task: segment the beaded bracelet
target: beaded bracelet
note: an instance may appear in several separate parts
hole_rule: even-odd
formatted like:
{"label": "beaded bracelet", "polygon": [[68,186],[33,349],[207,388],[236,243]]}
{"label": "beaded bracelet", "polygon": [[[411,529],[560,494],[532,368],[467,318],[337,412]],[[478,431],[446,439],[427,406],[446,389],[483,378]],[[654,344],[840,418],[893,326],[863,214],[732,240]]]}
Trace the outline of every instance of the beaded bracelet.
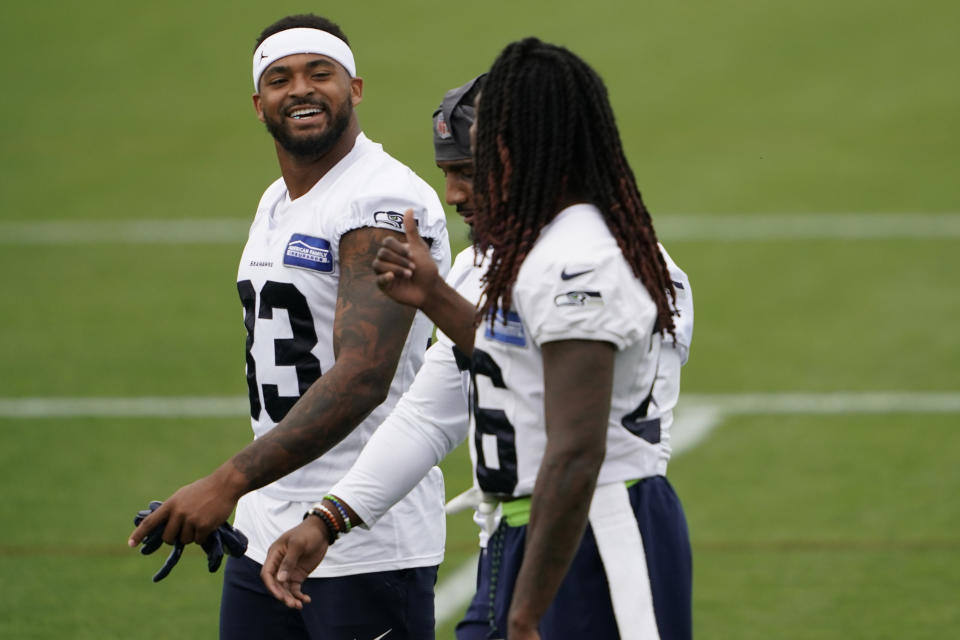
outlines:
{"label": "beaded bracelet", "polygon": [[318,502],[313,508],[304,515],[304,519],[312,515],[318,517],[326,526],[328,533],[328,544],[331,546],[340,535],[340,529],[338,524],[332,513],[328,508]]}
{"label": "beaded bracelet", "polygon": [[324,499],[329,500],[341,514],[345,527],[344,533],[348,533],[352,528],[351,520],[346,509],[338,498],[330,494],[324,496]]}

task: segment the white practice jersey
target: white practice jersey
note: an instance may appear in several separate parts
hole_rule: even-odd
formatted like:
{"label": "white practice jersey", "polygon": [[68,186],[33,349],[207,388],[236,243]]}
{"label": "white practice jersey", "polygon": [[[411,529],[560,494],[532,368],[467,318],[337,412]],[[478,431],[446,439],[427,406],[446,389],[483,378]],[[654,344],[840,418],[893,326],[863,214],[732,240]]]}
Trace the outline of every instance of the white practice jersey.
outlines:
{"label": "white practice jersey", "polygon": [[[547,440],[545,432],[542,345],[548,342],[573,339],[606,341],[615,345],[614,378],[605,457],[597,480],[600,485],[665,473],[670,446],[662,440],[662,412],[653,402],[662,348],[660,333],[654,331],[657,314],[655,303],[631,269],[597,209],[590,205],[576,205],[561,212],[543,231],[521,267],[513,289],[512,308],[492,325],[485,320],[477,330],[472,364],[477,393],[472,434],[476,480],[483,492],[524,497],[532,492]],[[674,374],[679,381],[679,361]]]}
{"label": "white practice jersey", "polygon": [[[421,235],[431,243],[431,255],[443,274],[449,269],[450,251],[443,209],[434,191],[414,173],[360,133],[352,150],[306,194],[291,201],[282,178],[273,183],[262,196],[242,257],[237,278],[247,332],[247,377],[253,432],[256,438],[271,430],[314,382],[334,366],[333,329],[339,281],[339,243],[344,234],[359,228],[375,227],[402,231],[402,212],[412,207]],[[249,555],[261,563],[273,538],[298,523],[309,504],[320,499],[351,467],[363,447],[414,378],[421,365],[432,327],[428,319],[418,312],[399,361],[387,400],[371,413],[354,431],[319,459],[243,498],[238,508],[237,525],[251,537]],[[436,541],[424,536],[409,549],[408,541],[397,541],[397,531],[416,530],[415,522],[399,523],[362,534],[348,537],[334,547],[314,575],[333,575],[428,564],[421,557],[442,555],[443,531]],[[392,512],[416,519],[430,516],[442,508],[442,480],[433,473]]]}

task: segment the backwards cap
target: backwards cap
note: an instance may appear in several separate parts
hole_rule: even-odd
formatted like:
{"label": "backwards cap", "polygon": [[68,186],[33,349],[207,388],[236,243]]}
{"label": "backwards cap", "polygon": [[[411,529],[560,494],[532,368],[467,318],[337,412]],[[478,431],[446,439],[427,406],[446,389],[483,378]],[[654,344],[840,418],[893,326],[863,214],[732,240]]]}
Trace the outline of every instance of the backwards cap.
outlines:
{"label": "backwards cap", "polygon": [[485,74],[481,74],[467,83],[446,93],[440,106],[433,114],[433,136],[435,151],[435,161],[444,162],[472,159],[469,130],[475,119],[474,101],[482,87]]}

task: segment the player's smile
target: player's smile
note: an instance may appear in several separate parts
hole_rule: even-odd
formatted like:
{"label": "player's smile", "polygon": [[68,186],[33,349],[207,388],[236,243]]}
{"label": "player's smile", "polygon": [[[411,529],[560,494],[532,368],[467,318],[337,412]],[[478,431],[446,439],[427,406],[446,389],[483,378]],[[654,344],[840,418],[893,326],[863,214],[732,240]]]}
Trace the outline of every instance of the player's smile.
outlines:
{"label": "player's smile", "polygon": [[329,114],[329,108],[320,103],[307,103],[300,102],[285,109],[285,117],[298,123],[309,125],[319,124],[323,119],[324,114]]}
{"label": "player's smile", "polygon": [[305,107],[301,106],[288,110],[288,117],[299,120],[305,120],[313,118],[320,115],[323,111],[323,109],[319,107]]}

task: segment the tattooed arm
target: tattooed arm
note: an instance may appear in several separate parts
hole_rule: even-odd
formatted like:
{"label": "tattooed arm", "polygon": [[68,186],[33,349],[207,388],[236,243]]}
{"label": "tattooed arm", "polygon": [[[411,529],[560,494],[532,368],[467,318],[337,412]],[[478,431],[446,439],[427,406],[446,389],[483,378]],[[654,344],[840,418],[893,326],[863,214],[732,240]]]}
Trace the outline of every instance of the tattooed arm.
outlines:
{"label": "tattooed arm", "polygon": [[152,528],[167,519],[163,537],[166,542],[202,542],[210,532],[227,519],[242,495],[272,482],[316,459],[343,439],[386,398],[415,313],[414,309],[398,304],[379,291],[371,265],[383,239],[400,234],[385,229],[361,228],[345,234],[340,241],[340,278],[333,334],[336,363],[313,384],[274,428],[245,447],[211,474],[179,490],[134,530],[128,543],[135,547]]}
{"label": "tattooed arm", "polygon": [[586,528],[588,512],[604,455],[612,389],[615,347],[607,342],[583,340],[566,340],[543,344],[544,401],[547,444],[532,494],[524,557],[515,583],[509,615],[507,636],[511,638],[537,638],[536,629],[540,619],[553,599],[574,556]]}

